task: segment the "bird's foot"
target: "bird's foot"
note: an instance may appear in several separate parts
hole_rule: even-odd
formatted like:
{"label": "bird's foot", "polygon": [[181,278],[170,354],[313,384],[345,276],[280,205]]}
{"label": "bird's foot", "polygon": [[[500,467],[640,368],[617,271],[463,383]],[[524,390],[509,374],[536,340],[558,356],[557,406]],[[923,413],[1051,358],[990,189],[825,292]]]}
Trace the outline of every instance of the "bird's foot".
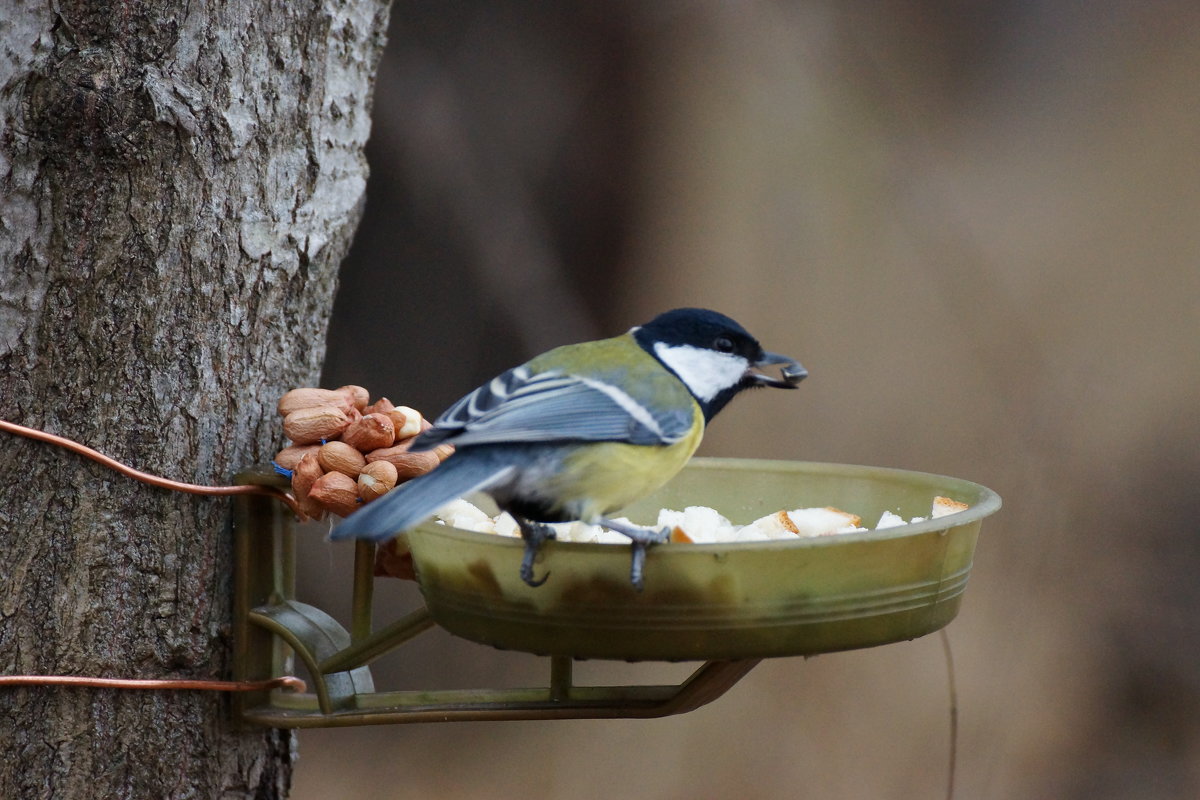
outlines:
{"label": "bird's foot", "polygon": [[660,544],[669,540],[671,530],[668,526],[658,529],[636,525],[631,523],[603,518],[596,519],[597,524],[626,536],[632,541],[643,545]]}
{"label": "bird's foot", "polygon": [[644,587],[644,567],[647,548],[651,545],[664,543],[669,540],[671,530],[668,526],[660,529],[644,527],[602,518],[597,522],[601,525],[622,534],[630,538],[632,551],[631,559],[630,580],[635,589],[640,592]]}
{"label": "bird's foot", "polygon": [[518,524],[525,544],[525,548],[519,575],[525,583],[532,587],[541,586],[549,578],[549,571],[540,579],[534,579],[533,574],[534,562],[543,542],[557,538],[554,529],[545,523],[539,523],[517,518]]}

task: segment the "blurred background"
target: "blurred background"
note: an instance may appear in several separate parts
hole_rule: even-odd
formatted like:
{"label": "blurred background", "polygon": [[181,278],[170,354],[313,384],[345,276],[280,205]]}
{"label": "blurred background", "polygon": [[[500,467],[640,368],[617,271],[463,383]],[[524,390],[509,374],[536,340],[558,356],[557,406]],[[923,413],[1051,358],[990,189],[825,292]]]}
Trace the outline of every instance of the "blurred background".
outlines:
{"label": "blurred background", "polygon": [[[1200,137],[1200,5],[1184,2],[742,0],[577,3],[398,0],[376,94],[367,212],[336,303],[323,386],[357,383],[433,416],[475,385],[553,345],[617,333],[680,304],[712,306],[740,320],[770,349],[798,356],[812,373],[797,393],[765,393],[732,405],[711,429],[700,453],[888,465],[966,477],[999,491],[1006,506],[985,524],[961,615],[948,629],[957,665],[959,718],[958,798],[1176,798],[1200,796]],[[765,662],[714,705],[667,720],[423,725],[301,732],[295,800],[395,797],[908,798],[944,796],[949,742],[947,671],[937,636],[871,650]],[[527,685],[545,681],[545,663],[431,633],[375,670],[390,688]],[[348,601],[349,548],[326,545],[318,528],[306,543],[300,578],[309,601],[336,610]],[[686,666],[584,663],[578,680],[675,681]],[[377,612],[385,620],[420,601],[409,584],[383,589]]]}

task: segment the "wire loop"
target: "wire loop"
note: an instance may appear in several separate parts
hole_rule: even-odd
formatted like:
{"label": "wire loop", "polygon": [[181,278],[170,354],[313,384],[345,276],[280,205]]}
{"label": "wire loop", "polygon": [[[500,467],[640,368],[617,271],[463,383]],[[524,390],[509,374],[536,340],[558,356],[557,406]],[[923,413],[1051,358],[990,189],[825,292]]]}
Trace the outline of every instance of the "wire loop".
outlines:
{"label": "wire loop", "polygon": [[301,693],[306,691],[306,683],[296,676],[285,676],[261,681],[239,681],[188,679],[130,679],[53,675],[14,675],[0,677],[0,686],[39,686],[54,685],[148,690],[163,689],[237,692],[248,691],[259,691],[282,688]]}
{"label": "wire loop", "polygon": [[[12,675],[0,677],[0,686],[36,686],[55,685],[148,690],[159,689],[238,692],[243,691],[258,691],[281,688],[296,692],[306,692],[306,684],[299,677],[287,676],[258,681],[236,681],[181,679],[132,679],[67,676]],[[225,486],[206,486],[176,481],[137,470],[97,451],[67,438],[0,419],[0,430],[62,447],[99,463],[133,479],[161,488],[193,494],[211,496],[246,495],[263,495],[273,497],[285,503],[293,512],[303,516],[294,497],[289,493],[274,487],[251,485]]]}
{"label": "wire loop", "polygon": [[206,486],[177,481],[137,470],[91,448],[70,439],[6,421],[0,419],[0,430],[59,446],[97,462],[131,478],[157,487],[192,494],[212,496],[243,495],[255,494],[274,497],[285,503],[296,515],[303,516],[295,499],[291,494],[275,487],[252,485],[226,486]]}

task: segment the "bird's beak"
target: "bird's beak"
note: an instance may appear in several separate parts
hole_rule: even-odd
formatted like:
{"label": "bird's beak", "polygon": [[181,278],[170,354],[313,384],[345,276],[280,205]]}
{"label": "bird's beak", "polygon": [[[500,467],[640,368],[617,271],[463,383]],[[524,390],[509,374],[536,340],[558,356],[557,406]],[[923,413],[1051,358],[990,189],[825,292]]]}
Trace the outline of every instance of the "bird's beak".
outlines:
{"label": "bird's beak", "polygon": [[781,379],[757,372],[750,372],[749,377],[760,385],[770,386],[780,388],[796,388],[797,384],[808,375],[807,370],[798,362],[786,356],[768,352],[764,352],[762,357],[752,366],[759,368],[774,365],[783,365],[781,369]]}

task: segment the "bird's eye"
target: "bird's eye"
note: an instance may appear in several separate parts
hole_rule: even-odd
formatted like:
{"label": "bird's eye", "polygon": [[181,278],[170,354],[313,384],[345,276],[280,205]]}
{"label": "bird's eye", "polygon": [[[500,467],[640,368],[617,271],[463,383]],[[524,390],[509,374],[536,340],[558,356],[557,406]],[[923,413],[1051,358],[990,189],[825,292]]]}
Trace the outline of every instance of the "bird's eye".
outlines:
{"label": "bird's eye", "polygon": [[734,343],[729,337],[721,336],[716,339],[713,344],[713,347],[716,351],[724,353],[732,353],[734,350]]}

